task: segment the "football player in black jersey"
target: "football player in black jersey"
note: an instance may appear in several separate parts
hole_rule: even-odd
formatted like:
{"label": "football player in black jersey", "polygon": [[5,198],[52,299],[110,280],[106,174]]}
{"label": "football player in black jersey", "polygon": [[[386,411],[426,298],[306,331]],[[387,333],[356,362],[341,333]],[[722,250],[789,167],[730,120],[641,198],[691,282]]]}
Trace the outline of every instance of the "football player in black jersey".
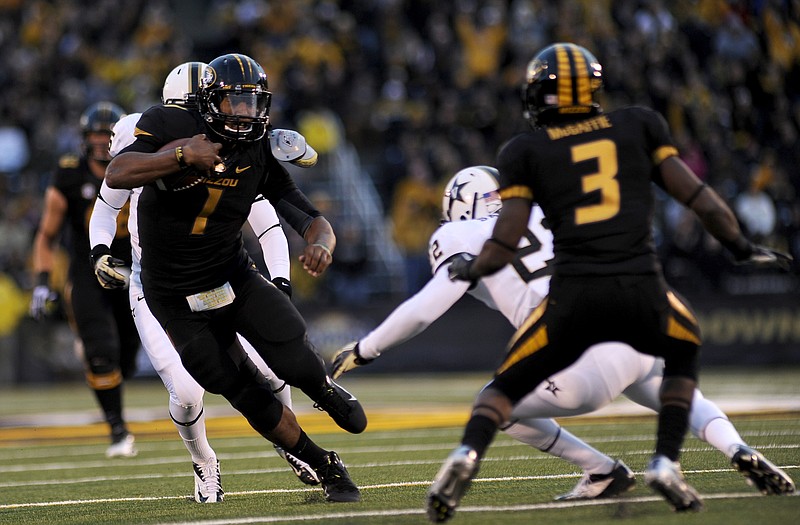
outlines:
{"label": "football player in black jersey", "polygon": [[428,515],[434,521],[447,521],[452,515],[499,426],[508,420],[514,405],[542,381],[576,361],[590,345],[606,341],[620,341],[665,358],[655,454],[648,465],[644,480],[677,510],[701,510],[702,502],[696,491],[685,482],[677,461],[687,426],[697,374],[697,359],[701,338],[697,320],[687,303],[665,283],[652,239],[653,181],[693,211],[707,230],[731,251],[737,261],[787,267],[789,257],[753,244],[744,237],[730,208],[680,160],[664,119],[650,108],[630,107],[604,114],[594,95],[602,86],[602,66],[588,50],[568,42],[547,46],[528,63],[524,93],[527,116],[534,130],[515,137],[500,150],[496,166],[500,172],[503,207],[492,235],[476,258],[456,257],[450,267],[450,278],[471,281],[498,271],[514,257],[517,244],[525,229],[533,200],[541,206],[554,236],[554,271],[548,297],[537,307],[509,342],[506,357],[488,386],[479,393],[460,445],[446,460],[428,492]]}
{"label": "football player in black jersey", "polygon": [[[173,106],[154,106],[144,113],[136,126],[136,141],[114,158],[106,172],[106,183],[113,188],[143,188],[138,205],[138,228],[142,250],[141,275],[149,306],[170,337],[187,371],[209,392],[222,395],[245,416],[253,428],[286,451],[313,466],[330,501],[359,501],[360,495],[336,453],[325,451],[312,442],[299,426],[292,412],[276,399],[236,340],[237,331],[254,346],[270,368],[289,384],[302,390],[343,429],[356,434],[365,430],[367,420],[359,401],[329,378],[322,360],[308,341],[305,322],[287,296],[261,275],[242,244],[241,228],[256,197],[261,193],[308,243],[299,260],[312,275],[322,274],[331,262],[336,239],[330,224],[312,205],[272,153],[266,134],[271,96],[264,71],[251,57],[228,53],[208,63],[198,94],[198,109]],[[185,144],[160,151],[168,143],[189,137]]]}
{"label": "football player in black jersey", "polygon": [[[136,357],[140,342],[129,309],[126,290],[105,290],[99,285],[89,258],[88,235],[88,221],[110,157],[108,149],[112,126],[125,114],[119,105],[108,102],[99,102],[86,109],[80,120],[84,150],[80,156],[68,155],[61,158],[56,172],[45,194],[45,206],[33,246],[33,266],[38,275],[38,285],[34,290],[30,313],[39,320],[45,315],[50,291],[49,276],[53,266],[54,249],[62,229],[66,229],[69,240],[69,281],[65,291],[66,304],[71,305],[70,318],[82,345],[87,383],[94,392],[111,430],[112,443],[105,453],[109,457],[128,457],[137,455],[133,435],[128,432],[122,413],[122,382],[135,373]],[[126,222],[127,211],[119,219],[116,239],[111,247],[113,255],[130,264],[131,248]]]}

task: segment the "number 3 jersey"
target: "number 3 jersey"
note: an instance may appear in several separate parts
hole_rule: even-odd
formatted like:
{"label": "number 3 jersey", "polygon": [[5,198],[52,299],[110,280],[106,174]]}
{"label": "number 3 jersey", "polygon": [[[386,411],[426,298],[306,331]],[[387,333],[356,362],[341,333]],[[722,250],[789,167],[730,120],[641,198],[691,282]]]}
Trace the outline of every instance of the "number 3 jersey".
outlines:
{"label": "number 3 jersey", "polygon": [[[550,269],[548,263],[553,257],[552,233],[542,225],[543,214],[540,208],[535,206],[532,210],[526,232],[518,245],[517,255],[511,263],[493,275],[482,278],[468,293],[491,308],[500,311],[517,329],[548,292]],[[462,253],[478,255],[485,241],[491,237],[497,218],[497,214],[479,219],[444,223],[431,237],[429,243],[429,260],[434,274],[443,266],[449,264],[453,256]]]}
{"label": "number 3 jersey", "polygon": [[657,112],[641,107],[629,107],[589,119],[577,121],[563,126],[552,126],[515,136],[499,153],[497,165],[501,177],[500,198],[521,197],[531,199],[541,206],[554,236],[554,272],[560,275],[595,275],[650,274],[660,272],[651,229],[654,203],[651,181],[663,186],[657,167],[665,158],[678,154],[669,133],[665,120]]}

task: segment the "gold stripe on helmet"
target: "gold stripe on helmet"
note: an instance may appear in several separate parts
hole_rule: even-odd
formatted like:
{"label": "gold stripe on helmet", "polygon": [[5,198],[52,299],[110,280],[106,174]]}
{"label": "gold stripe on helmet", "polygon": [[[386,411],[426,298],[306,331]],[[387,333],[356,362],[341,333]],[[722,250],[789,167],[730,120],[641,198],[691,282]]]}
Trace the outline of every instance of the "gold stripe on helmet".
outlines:
{"label": "gold stripe on helmet", "polygon": [[242,74],[243,78],[245,73],[244,69],[244,65],[240,55],[236,54],[234,55],[233,55],[237,61],[239,63]]}
{"label": "gold stripe on helmet", "polygon": [[555,48],[557,67],[557,81],[558,107],[566,107],[574,105],[573,99],[572,78],[570,62],[567,50],[564,46],[559,45]]}
{"label": "gold stripe on helmet", "polygon": [[584,55],[579,50],[576,46],[570,46],[571,53],[575,68],[575,84],[577,95],[577,105],[584,106],[592,106],[592,100],[588,68]]}

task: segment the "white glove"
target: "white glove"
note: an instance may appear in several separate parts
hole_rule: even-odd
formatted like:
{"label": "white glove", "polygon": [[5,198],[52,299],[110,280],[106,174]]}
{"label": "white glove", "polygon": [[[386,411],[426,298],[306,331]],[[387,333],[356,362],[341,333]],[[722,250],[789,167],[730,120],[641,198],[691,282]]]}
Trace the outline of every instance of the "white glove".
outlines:
{"label": "white glove", "polygon": [[30,314],[35,320],[39,321],[45,318],[48,312],[48,304],[56,300],[57,294],[51,290],[45,285],[38,285],[33,289],[30,307]]}

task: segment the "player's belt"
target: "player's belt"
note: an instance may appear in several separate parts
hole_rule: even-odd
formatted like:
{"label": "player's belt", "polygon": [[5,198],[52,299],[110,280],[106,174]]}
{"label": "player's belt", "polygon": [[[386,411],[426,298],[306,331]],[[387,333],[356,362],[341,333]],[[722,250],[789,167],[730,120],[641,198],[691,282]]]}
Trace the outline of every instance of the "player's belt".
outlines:
{"label": "player's belt", "polygon": [[227,281],[225,284],[217,288],[191,295],[186,297],[191,310],[195,312],[217,309],[230,304],[234,301],[235,295],[230,284]]}

